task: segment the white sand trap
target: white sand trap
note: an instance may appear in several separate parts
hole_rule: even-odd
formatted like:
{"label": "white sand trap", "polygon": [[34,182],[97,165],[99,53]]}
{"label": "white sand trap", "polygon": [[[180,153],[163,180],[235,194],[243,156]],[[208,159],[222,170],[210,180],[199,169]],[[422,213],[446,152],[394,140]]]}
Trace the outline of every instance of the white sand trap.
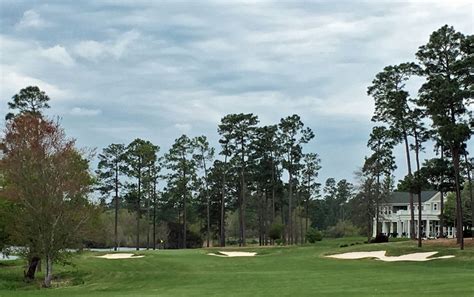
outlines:
{"label": "white sand trap", "polygon": [[414,253],[398,256],[386,256],[386,251],[374,251],[372,252],[352,252],[340,254],[325,256],[327,257],[339,259],[353,259],[372,258],[376,258],[376,259],[388,262],[403,261],[415,261],[419,262],[433,260],[438,259],[442,259],[453,258],[455,255],[450,255],[438,257],[429,258],[439,252],[434,252]]}
{"label": "white sand trap", "polygon": [[142,255],[136,255],[129,253],[114,253],[112,254],[108,254],[100,256],[96,256],[97,258],[112,259],[132,259],[145,257]]}
{"label": "white sand trap", "polygon": [[256,255],[258,253],[252,252],[228,252],[218,251],[219,254],[213,253],[208,253],[207,255],[215,256],[220,257],[251,257]]}

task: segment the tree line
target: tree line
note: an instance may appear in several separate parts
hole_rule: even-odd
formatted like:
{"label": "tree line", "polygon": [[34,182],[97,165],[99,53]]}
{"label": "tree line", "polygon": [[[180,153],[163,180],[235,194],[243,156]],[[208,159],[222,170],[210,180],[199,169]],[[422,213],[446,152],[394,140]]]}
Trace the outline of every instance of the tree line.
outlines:
{"label": "tree line", "polygon": [[[193,244],[189,239],[189,223],[204,222],[200,233],[205,234],[206,246],[214,239],[223,247],[226,241],[226,218],[229,212],[236,212],[238,216],[238,245],[246,246],[248,218],[247,212],[251,211],[253,219],[257,221],[258,237],[261,244],[269,243],[269,230],[274,223],[283,224],[285,230],[282,240],[289,244],[297,243],[294,222],[299,217],[308,219],[307,206],[310,200],[315,198],[320,161],[317,154],[303,152],[303,146],[314,138],[312,130],[306,127],[297,114],[283,118],[276,125],[259,126],[258,116],[251,114],[230,114],[223,117],[218,127],[220,149],[217,156],[215,150],[204,135],[192,138],[184,134],[176,139],[169,150],[161,156],[157,155],[160,147],[148,141],[136,139],[129,144],[112,144],[105,148],[99,156],[99,163],[97,173],[99,189],[105,201],[112,197],[111,205],[115,208],[116,222],[121,199],[136,213],[137,236],[136,247],[139,248],[140,223],[142,219],[147,226],[156,227],[157,220],[168,222],[170,231],[176,232],[177,243],[169,243],[176,247],[185,248]],[[149,240],[147,231],[146,247],[156,248],[155,231],[151,232],[153,239]],[[119,245],[115,225],[115,247]],[[163,182],[163,189],[157,190],[158,182]],[[159,212],[166,215],[156,218],[157,207]],[[300,231],[298,240],[302,240],[304,236]],[[179,226],[179,230],[173,230],[172,226]],[[283,174],[287,175],[286,181],[283,180]]]}

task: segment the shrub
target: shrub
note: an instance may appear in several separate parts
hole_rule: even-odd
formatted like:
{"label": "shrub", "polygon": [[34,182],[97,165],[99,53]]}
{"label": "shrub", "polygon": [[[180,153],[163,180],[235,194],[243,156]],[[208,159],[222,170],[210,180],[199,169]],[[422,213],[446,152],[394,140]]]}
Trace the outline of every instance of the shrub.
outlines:
{"label": "shrub", "polygon": [[340,221],[334,226],[328,227],[328,228],[324,234],[328,237],[338,238],[342,237],[355,236],[359,235],[360,231],[357,227],[354,226],[351,222],[347,221]]}
{"label": "shrub", "polygon": [[[178,223],[168,222],[168,226],[169,232],[168,239],[166,244],[166,248],[171,249],[177,249],[182,248],[183,234],[183,225]],[[199,233],[189,230],[187,230],[186,245],[187,248],[199,248],[203,246],[203,241]]]}
{"label": "shrub", "polygon": [[270,228],[269,233],[269,238],[273,240],[281,239],[284,228],[285,227],[281,224],[274,223]]}
{"label": "shrub", "polygon": [[473,233],[472,235],[472,231],[470,228],[468,229],[463,230],[463,237],[467,238],[472,237]]}
{"label": "shrub", "polygon": [[227,245],[238,245],[239,241],[238,243],[238,240],[232,239],[228,239],[226,242]]}
{"label": "shrub", "polygon": [[322,232],[321,232],[314,228],[310,228],[306,233],[305,237],[308,242],[310,243],[314,243],[317,241],[321,241],[323,237]]}
{"label": "shrub", "polygon": [[383,243],[388,242],[388,236],[385,235],[381,233],[379,234],[373,239],[371,239],[370,243]]}

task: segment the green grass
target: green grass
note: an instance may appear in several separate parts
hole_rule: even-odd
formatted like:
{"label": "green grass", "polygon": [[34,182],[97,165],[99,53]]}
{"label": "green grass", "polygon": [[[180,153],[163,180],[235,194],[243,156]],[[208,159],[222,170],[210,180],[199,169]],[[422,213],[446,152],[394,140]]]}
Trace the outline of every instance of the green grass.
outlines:
{"label": "green grass", "polygon": [[[22,261],[0,262],[0,296],[202,296],[402,296],[474,296],[474,249],[470,247],[463,251],[454,248],[428,247],[421,251],[440,251],[440,255],[454,254],[456,258],[422,262],[384,262],[370,259],[356,260],[341,260],[325,258],[326,254],[354,251],[387,250],[391,256],[420,251],[414,242],[403,241],[386,244],[357,244],[350,247],[350,243],[363,242],[362,238],[351,238],[336,240],[324,240],[312,246],[259,248],[252,247],[241,249],[247,251],[256,251],[259,255],[255,257],[227,258],[207,256],[207,252],[217,252],[219,248],[192,250],[166,250],[142,252],[144,258],[120,260],[99,259],[92,256],[99,253],[83,253],[72,258],[73,266],[55,266],[55,272],[60,278],[57,282],[57,288],[49,289],[39,289],[39,284],[26,284],[22,282]],[[347,243],[348,247],[340,248],[340,246]],[[226,248],[231,251],[238,248]]]}

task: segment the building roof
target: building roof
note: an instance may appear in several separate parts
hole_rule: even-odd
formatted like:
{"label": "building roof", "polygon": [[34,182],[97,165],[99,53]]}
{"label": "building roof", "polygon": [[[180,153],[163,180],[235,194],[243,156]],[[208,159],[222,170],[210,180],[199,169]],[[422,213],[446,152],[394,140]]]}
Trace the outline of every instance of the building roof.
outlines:
{"label": "building roof", "polygon": [[[393,192],[389,198],[387,202],[389,203],[404,204],[408,204],[410,195],[408,192]],[[421,194],[421,199],[422,203],[427,201],[429,200],[439,192],[435,191],[422,191]],[[413,197],[414,203],[417,203],[418,199],[417,195],[413,193]]]}

